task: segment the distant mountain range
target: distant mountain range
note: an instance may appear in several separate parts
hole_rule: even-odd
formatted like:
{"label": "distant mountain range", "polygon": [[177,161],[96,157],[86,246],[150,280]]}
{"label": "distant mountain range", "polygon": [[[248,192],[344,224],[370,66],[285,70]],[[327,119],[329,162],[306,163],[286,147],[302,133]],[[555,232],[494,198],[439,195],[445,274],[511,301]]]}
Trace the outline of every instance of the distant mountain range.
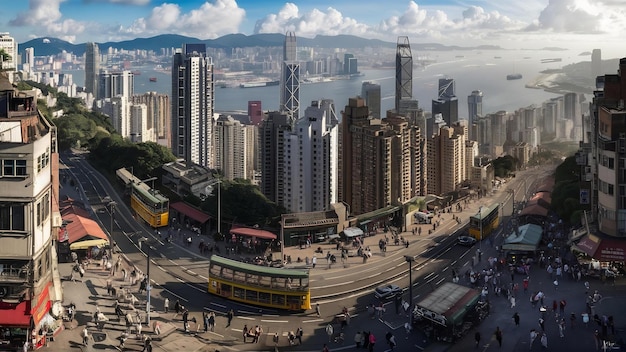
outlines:
{"label": "distant mountain range", "polygon": [[[126,41],[98,43],[101,52],[106,52],[109,47],[130,50],[136,49],[158,51],[162,48],[180,47],[185,43],[203,43],[212,48],[220,48],[228,50],[232,48],[255,47],[279,47],[283,45],[285,36],[281,34],[257,34],[253,35],[231,34],[214,39],[203,40],[196,38],[173,34],[165,34],[147,38],[138,38]],[[301,47],[338,48],[352,49],[370,47],[381,47],[394,48],[396,43],[373,39],[367,39],[350,35],[329,36],[319,35],[314,38],[297,37],[297,44]],[[32,47],[36,56],[42,56],[55,55],[63,51],[70,52],[80,56],[85,53],[85,43],[75,44],[53,37],[44,37],[30,40],[19,44],[19,52],[23,53],[25,48]],[[502,49],[498,46],[485,46],[469,47],[449,46],[433,43],[411,43],[412,51],[476,50],[495,50]]]}

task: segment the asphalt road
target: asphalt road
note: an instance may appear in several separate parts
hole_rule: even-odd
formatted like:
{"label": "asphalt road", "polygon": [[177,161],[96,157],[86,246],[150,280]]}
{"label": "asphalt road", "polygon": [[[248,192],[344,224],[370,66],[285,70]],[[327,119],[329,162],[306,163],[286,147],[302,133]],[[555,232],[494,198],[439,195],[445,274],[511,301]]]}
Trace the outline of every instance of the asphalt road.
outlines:
{"label": "asphalt road", "polygon": [[[305,331],[304,346],[292,346],[291,350],[319,350],[324,342],[328,342],[326,327],[343,307],[349,307],[353,318],[345,333],[345,346],[331,342],[331,350],[340,350],[348,345],[357,329],[366,329],[373,332],[379,339],[379,346],[384,344],[384,333],[391,331],[404,341],[403,347],[411,346],[408,350],[423,349],[427,343],[422,335],[416,332],[406,335],[403,325],[408,319],[404,314],[395,314],[394,302],[386,302],[387,310],[381,319],[371,319],[366,312],[366,306],[373,303],[373,288],[383,283],[394,283],[401,287],[409,287],[408,266],[404,256],[409,255],[415,258],[413,265],[413,302],[452,278],[451,269],[463,272],[468,268],[478,245],[470,248],[455,245],[457,230],[467,223],[469,217],[478,211],[478,206],[501,202],[503,215],[511,214],[513,210],[512,194],[504,191],[471,204],[461,212],[453,213],[463,220],[461,225],[448,221],[444,222],[433,235],[426,235],[427,226],[423,228],[422,236],[403,235],[411,240],[410,248],[394,248],[384,255],[376,252],[378,246],[373,242],[366,242],[374,251],[376,259],[366,264],[352,263],[346,268],[336,266],[331,269],[322,269],[322,265],[311,271],[312,300],[322,305],[322,314],[319,318],[310,312],[294,314],[239,304],[210,295],[206,291],[208,256],[199,254],[196,247],[202,237],[194,237],[194,245],[188,249],[179,239],[171,243],[162,242],[151,228],[137,221],[132,215],[126,204],[104,177],[91,167],[81,154],[69,155],[64,153],[60,159],[69,168],[63,171],[78,181],[78,192],[70,196],[86,201],[102,228],[108,230],[113,227],[111,236],[121,251],[143,272],[147,271],[147,244],[139,245],[139,239],[145,237],[151,245],[150,256],[150,277],[153,288],[151,292],[152,306],[161,311],[164,297],[168,297],[172,304],[178,299],[193,312],[208,310],[224,313],[232,308],[237,314],[232,327],[226,328],[218,324],[214,337],[239,337],[244,323],[250,327],[258,324],[264,327],[265,332],[277,332],[281,336],[301,325]],[[547,173],[542,168],[518,173],[518,177],[502,187],[514,188],[516,201],[522,201],[533,180]],[[249,343],[229,347],[233,350],[254,350],[259,348]],[[111,223],[111,207],[107,206],[110,199],[116,202]],[[409,300],[408,290],[405,290],[404,299]],[[444,219],[451,218],[451,214],[443,214]],[[496,236],[502,236],[503,225]],[[480,246],[488,246],[486,240]],[[294,255],[301,252],[293,249]]]}

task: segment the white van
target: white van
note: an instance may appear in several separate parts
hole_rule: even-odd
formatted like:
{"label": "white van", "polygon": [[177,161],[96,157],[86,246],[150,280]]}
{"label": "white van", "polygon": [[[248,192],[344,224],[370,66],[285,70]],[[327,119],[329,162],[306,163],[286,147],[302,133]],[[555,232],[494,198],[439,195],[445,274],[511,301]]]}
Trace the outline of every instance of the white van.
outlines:
{"label": "white van", "polygon": [[433,213],[427,213],[419,211],[416,211],[413,216],[414,216],[414,224],[430,224],[433,217]]}

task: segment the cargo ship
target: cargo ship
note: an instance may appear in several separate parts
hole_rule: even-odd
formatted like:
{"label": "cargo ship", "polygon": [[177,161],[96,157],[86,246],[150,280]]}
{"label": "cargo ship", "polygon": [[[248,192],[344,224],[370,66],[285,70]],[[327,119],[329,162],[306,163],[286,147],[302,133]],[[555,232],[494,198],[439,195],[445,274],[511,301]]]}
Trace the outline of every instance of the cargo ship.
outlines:
{"label": "cargo ship", "polygon": [[506,77],[507,80],[515,80],[520,79],[522,78],[522,74],[518,73],[514,73],[516,74],[508,74]]}
{"label": "cargo ship", "polygon": [[149,80],[151,82],[156,82],[157,80],[157,78],[155,77],[150,77]]}
{"label": "cargo ship", "polygon": [[279,85],[279,81],[277,80],[275,81],[266,81],[248,82],[242,83],[238,86],[241,88],[253,88],[258,87],[275,86]]}

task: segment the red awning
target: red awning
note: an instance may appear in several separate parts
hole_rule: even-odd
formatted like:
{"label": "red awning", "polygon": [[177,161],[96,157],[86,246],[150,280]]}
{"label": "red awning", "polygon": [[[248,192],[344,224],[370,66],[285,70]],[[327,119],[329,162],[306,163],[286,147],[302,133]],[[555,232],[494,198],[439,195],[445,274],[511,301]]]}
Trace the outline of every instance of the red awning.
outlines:
{"label": "red awning", "polygon": [[183,202],[177,202],[169,205],[171,206],[169,207],[185,215],[193,220],[199,222],[197,223],[203,224],[207,222],[211,217],[207,214],[198,209],[195,208]]}
{"label": "red awning", "polygon": [[248,236],[260,238],[265,239],[277,239],[277,235],[274,234],[268,231],[251,228],[240,227],[238,228],[232,228],[230,231],[231,234],[236,235]]}
{"label": "red awning", "polygon": [[596,259],[607,262],[611,261],[622,262],[626,261],[626,240],[616,239],[602,238],[598,247],[593,256]]}
{"label": "red awning", "polygon": [[24,301],[16,305],[12,305],[2,302],[0,308],[0,326],[10,327],[30,327],[31,314],[30,313],[30,301]]}
{"label": "red awning", "polygon": [[598,237],[594,235],[589,234],[585,236],[576,244],[577,247],[588,255],[592,257],[593,257],[601,241],[602,240]]}

